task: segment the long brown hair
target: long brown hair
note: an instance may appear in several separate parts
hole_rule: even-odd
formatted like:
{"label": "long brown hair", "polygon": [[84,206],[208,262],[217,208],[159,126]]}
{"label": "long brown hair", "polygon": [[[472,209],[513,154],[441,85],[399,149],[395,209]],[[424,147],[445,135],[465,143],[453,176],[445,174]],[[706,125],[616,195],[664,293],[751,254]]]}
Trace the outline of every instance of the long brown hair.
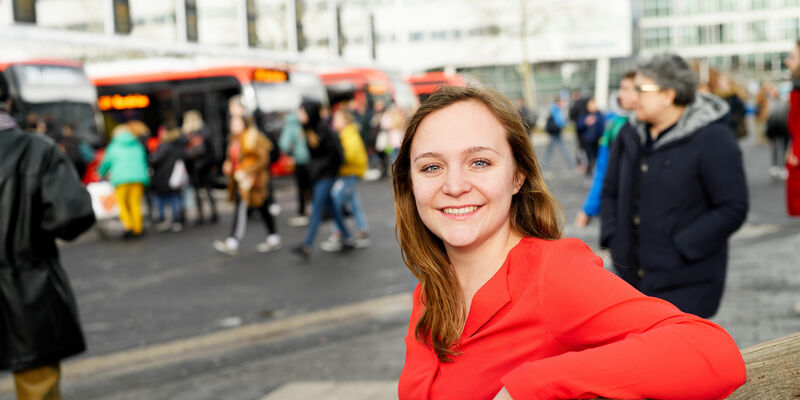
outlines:
{"label": "long brown hair", "polygon": [[443,242],[428,229],[422,221],[416,208],[410,173],[410,147],[420,124],[429,114],[453,104],[466,101],[474,101],[485,105],[505,129],[514,158],[516,169],[525,177],[521,189],[512,198],[510,217],[511,228],[524,236],[551,239],[560,239],[563,216],[560,207],[547,188],[541,173],[526,130],[513,104],[503,95],[493,90],[470,87],[443,87],[429,96],[409,120],[397,158],[392,168],[396,219],[395,235],[400,244],[404,263],[417,278],[421,284],[420,300],[423,307],[415,332],[416,339],[431,346],[443,363],[460,354],[453,347],[458,341],[467,312],[460,285],[445,250]]}

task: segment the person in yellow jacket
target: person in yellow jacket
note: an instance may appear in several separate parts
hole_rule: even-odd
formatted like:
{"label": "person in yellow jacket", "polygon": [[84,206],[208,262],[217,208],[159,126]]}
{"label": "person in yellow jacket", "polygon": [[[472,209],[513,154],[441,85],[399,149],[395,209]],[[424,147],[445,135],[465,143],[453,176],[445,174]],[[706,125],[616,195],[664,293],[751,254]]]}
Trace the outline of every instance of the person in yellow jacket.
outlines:
{"label": "person in yellow jacket", "polygon": [[[331,189],[331,195],[334,212],[343,219],[345,206],[349,207],[355,219],[358,232],[353,238],[352,245],[357,248],[362,248],[370,245],[369,229],[357,190],[357,185],[368,168],[368,155],[353,115],[345,109],[338,109],[333,116],[333,128],[338,133],[343,152],[343,162],[339,170],[339,177]],[[343,245],[342,235],[334,225],[334,232],[320,247],[325,251],[340,251]]]}

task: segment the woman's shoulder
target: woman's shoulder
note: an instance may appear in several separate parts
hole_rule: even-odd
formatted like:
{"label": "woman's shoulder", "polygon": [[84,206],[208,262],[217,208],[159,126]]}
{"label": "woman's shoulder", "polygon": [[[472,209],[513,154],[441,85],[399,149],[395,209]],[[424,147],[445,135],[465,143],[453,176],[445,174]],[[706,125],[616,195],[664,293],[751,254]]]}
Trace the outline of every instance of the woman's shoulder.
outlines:
{"label": "woman's shoulder", "polygon": [[553,240],[530,237],[525,237],[515,249],[512,261],[528,263],[536,263],[539,270],[546,268],[551,265],[582,264],[581,260],[585,260],[595,255],[588,245],[580,239],[572,238],[565,238]]}

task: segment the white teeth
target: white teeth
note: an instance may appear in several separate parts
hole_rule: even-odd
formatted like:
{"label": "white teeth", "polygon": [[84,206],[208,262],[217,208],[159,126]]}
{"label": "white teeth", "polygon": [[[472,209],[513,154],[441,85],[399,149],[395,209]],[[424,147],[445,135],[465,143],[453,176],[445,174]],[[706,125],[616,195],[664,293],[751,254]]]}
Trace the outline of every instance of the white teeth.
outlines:
{"label": "white teeth", "polygon": [[463,215],[471,213],[475,211],[479,207],[475,206],[468,206],[470,207],[456,208],[445,208],[441,211],[449,215]]}

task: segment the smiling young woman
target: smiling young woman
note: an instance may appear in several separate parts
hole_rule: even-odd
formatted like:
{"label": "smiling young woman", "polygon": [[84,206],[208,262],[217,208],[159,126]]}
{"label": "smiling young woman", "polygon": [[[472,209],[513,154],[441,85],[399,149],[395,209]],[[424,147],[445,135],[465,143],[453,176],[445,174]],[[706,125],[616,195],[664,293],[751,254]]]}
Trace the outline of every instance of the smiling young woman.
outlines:
{"label": "smiling young woman", "polygon": [[494,91],[474,88],[443,88],[431,95],[410,119],[393,170],[397,236],[406,265],[419,280],[406,342],[406,362],[399,383],[400,399],[468,398],[473,399],[555,399],[603,397],[618,398],[724,398],[745,380],[744,364],[734,342],[720,326],[683,312],[663,300],[646,297],[603,268],[602,263],[583,242],[573,239],[561,240],[561,210],[545,185],[524,127],[511,101]]}

